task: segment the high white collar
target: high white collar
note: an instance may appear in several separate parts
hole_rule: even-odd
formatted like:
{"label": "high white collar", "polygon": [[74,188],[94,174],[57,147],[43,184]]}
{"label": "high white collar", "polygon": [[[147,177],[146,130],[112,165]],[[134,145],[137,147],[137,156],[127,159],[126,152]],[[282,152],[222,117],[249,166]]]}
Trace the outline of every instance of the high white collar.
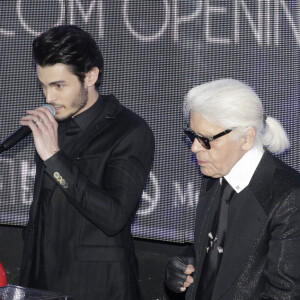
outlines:
{"label": "high white collar", "polygon": [[224,176],[233,189],[238,193],[242,191],[246,187],[247,187],[264,153],[262,146],[258,146],[256,145],[250,150],[244,154],[242,158],[238,161],[226,176]]}

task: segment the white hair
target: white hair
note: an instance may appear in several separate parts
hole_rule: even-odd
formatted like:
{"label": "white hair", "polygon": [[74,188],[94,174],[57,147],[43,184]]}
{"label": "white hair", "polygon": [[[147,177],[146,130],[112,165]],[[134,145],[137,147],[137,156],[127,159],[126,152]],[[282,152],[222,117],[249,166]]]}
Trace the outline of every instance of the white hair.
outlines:
{"label": "white hair", "polygon": [[207,121],[216,123],[225,129],[233,129],[239,137],[246,134],[249,128],[254,128],[256,135],[256,144],[266,147],[269,151],[277,154],[282,152],[289,147],[289,143],[287,135],[280,123],[275,119],[271,117],[264,117],[263,112],[262,104],[259,98],[253,90],[248,86],[237,80],[231,79],[220,79],[197,86],[191,89],[186,96],[184,106],[184,111],[186,119],[190,118],[190,111],[199,112]]}

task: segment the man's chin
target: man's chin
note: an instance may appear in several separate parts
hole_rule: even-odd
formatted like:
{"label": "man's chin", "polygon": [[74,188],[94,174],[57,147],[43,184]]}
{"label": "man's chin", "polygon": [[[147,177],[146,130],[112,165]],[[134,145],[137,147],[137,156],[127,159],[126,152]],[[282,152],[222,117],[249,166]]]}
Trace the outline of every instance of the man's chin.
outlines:
{"label": "man's chin", "polygon": [[63,122],[68,119],[74,116],[77,112],[78,111],[74,111],[72,112],[71,112],[67,114],[56,114],[55,119],[59,122]]}
{"label": "man's chin", "polygon": [[56,121],[61,122],[65,121],[65,120],[69,118],[66,116],[60,116],[56,115],[55,117]]}
{"label": "man's chin", "polygon": [[214,178],[217,178],[221,177],[221,176],[212,170],[208,167],[200,166],[201,173],[206,176]]}

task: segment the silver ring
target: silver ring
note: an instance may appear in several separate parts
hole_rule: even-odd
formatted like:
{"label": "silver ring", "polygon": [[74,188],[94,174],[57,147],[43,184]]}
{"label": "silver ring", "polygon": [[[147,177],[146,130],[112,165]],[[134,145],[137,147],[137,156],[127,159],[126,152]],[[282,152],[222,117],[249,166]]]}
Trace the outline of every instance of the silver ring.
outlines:
{"label": "silver ring", "polygon": [[38,125],[37,124],[41,122],[42,122],[42,120],[38,118],[38,119],[34,121],[34,123],[37,127]]}

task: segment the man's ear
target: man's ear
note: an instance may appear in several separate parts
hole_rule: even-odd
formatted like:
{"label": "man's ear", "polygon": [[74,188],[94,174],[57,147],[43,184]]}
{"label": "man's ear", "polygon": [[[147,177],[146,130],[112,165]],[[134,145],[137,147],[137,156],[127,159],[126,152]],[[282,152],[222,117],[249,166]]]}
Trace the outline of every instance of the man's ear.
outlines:
{"label": "man's ear", "polygon": [[89,72],[87,72],[84,80],[87,87],[93,86],[97,82],[99,73],[99,69],[97,67],[93,67]]}
{"label": "man's ear", "polygon": [[253,146],[255,142],[256,133],[254,128],[252,127],[248,129],[247,132],[243,138],[243,140],[242,149],[246,151],[250,150]]}

